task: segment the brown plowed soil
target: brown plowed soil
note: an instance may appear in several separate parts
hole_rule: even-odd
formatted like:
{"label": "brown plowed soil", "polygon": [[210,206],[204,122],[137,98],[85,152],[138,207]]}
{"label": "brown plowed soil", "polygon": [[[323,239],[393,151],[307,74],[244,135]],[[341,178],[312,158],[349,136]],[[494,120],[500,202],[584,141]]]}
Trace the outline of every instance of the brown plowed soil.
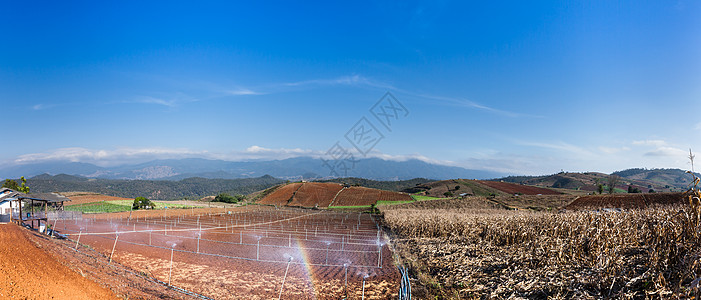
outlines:
{"label": "brown plowed soil", "polygon": [[262,199],[258,203],[262,204],[282,206],[287,205],[288,201],[292,198],[295,192],[301,187],[303,183],[292,183],[279,188]]}
{"label": "brown plowed soil", "polygon": [[558,195],[562,193],[556,191],[544,188],[532,186],[516,184],[512,183],[504,182],[490,181],[478,180],[479,183],[487,186],[501,191],[508,194],[513,194],[534,195],[539,195],[537,194],[546,195]]}
{"label": "brown plowed soil", "polygon": [[335,183],[324,183],[311,182],[305,183],[296,191],[294,198],[288,205],[292,206],[311,207],[328,207],[335,196],[343,187],[342,185]]}
{"label": "brown plowed soil", "polygon": [[32,233],[14,224],[0,224],[0,298],[43,299],[118,299],[110,290],[103,287],[72,270],[45,252],[38,243],[32,243],[28,237]]}
{"label": "brown plowed soil", "polygon": [[[282,206],[317,207],[325,208],[330,205],[337,206],[362,206],[374,204],[378,201],[412,201],[411,196],[405,193],[401,193],[361,187],[355,187],[343,188],[343,186],[335,183],[326,183],[311,182],[307,183],[293,183],[280,188],[259,201],[258,203],[263,204]],[[288,202],[291,197],[293,199]]]}
{"label": "brown plowed soil", "polygon": [[564,208],[574,210],[578,209],[615,208],[629,209],[640,208],[645,208],[658,205],[664,205],[683,204],[688,202],[682,193],[648,193],[646,194],[640,193],[634,194],[624,194],[602,195],[591,195],[578,198]]}
{"label": "brown plowed soil", "polygon": [[375,203],[378,201],[410,201],[413,199],[407,194],[360,187],[351,187],[343,190],[336,198],[333,204],[335,206],[355,206],[370,205]]}

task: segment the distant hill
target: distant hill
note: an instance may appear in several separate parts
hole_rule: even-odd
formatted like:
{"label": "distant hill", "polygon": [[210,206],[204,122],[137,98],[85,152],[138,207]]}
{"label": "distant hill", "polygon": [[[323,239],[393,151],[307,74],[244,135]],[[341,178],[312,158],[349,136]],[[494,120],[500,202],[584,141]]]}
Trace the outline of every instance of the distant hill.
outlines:
{"label": "distant hill", "polygon": [[124,180],[88,178],[64,174],[54,175],[43,174],[27,180],[27,185],[31,188],[31,192],[39,193],[46,192],[68,192],[79,191],[97,193],[113,196],[132,198],[142,196],[152,199],[163,200],[188,199],[196,199],[224,192],[232,194],[247,194],[265,189],[284,182],[283,180],[267,175],[255,178],[233,179],[221,179],[189,178],[177,181],[155,180]]}
{"label": "distant hill", "polygon": [[[621,181],[617,186],[617,188],[625,189],[629,184],[639,189],[644,192],[648,192],[651,189],[657,192],[679,192],[687,189],[692,180],[692,176],[684,171],[679,169],[648,169],[638,168],[614,172],[610,175],[616,175],[621,177]],[[598,183],[606,185],[609,175],[607,174],[594,172],[580,173],[570,173],[562,172],[557,174],[538,176],[512,176],[496,179],[494,181],[500,181],[554,188],[558,188],[589,191],[596,191]],[[696,176],[701,176],[698,172]]]}
{"label": "distant hill", "polygon": [[[266,175],[284,179],[297,180],[329,179],[336,176],[331,176],[331,170],[319,159],[308,157],[299,157],[281,160],[259,161],[237,161],[211,160],[198,158],[155,160],[143,163],[110,167],[101,167],[85,163],[49,162],[8,166],[0,166],[0,178],[17,178],[21,176],[30,177],[45,173],[52,174],[63,174],[76,175],[90,178],[113,179],[139,179],[146,180],[161,179],[178,181],[187,178],[195,177],[221,179],[254,178]],[[457,167],[433,164],[418,160],[394,161],[375,158],[357,159],[346,174],[342,173],[337,175],[378,180],[406,180],[419,177],[435,179],[464,178],[486,179],[500,177],[504,174],[481,170],[474,170]]]}

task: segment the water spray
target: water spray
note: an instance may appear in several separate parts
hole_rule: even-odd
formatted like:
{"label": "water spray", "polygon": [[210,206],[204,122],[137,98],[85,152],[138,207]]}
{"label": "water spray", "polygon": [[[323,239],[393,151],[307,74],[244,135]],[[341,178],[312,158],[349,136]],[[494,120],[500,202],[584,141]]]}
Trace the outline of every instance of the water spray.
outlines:
{"label": "water spray", "polygon": [[109,263],[107,264],[111,264],[112,258],[115,250],[119,235],[119,233],[118,231],[115,235],[115,241],[113,245],[112,251],[110,256]]}
{"label": "water spray", "polygon": [[284,282],[285,284],[286,277],[288,273],[290,265],[293,259],[293,257],[289,257],[288,263],[286,269],[283,279],[279,294],[278,300],[282,299],[281,298],[281,296],[284,286]]}
{"label": "water spray", "polygon": [[76,251],[80,240],[80,238],[82,234],[82,229],[79,233],[76,243],[75,249]]}
{"label": "water spray", "polygon": [[365,286],[366,278],[369,276],[365,275],[363,278],[362,289],[362,300],[364,300],[364,296]]}
{"label": "water spray", "polygon": [[258,237],[257,246],[257,253],[256,260],[259,260],[259,256],[260,244],[261,237]]}
{"label": "water spray", "polygon": [[347,298],[348,291],[347,288],[347,283],[348,267],[348,263],[344,263],[345,274],[344,285],[344,290]]}
{"label": "water spray", "polygon": [[326,248],[326,252],[325,265],[328,265],[328,261],[329,247],[331,243],[332,242],[326,242],[327,247]]}
{"label": "water spray", "polygon": [[173,244],[171,248],[170,268],[168,278],[168,284],[170,287],[171,281],[172,270],[173,264],[173,258],[174,248],[176,244]]}

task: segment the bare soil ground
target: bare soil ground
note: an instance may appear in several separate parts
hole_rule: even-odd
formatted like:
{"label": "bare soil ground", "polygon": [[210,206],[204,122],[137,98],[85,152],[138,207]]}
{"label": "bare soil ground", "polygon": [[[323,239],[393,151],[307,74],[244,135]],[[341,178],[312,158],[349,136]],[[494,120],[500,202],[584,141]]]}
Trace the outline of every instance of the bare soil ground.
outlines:
{"label": "bare soil ground", "polygon": [[36,237],[27,230],[12,223],[0,225],[0,279],[0,298],[49,299],[53,298],[64,299],[117,299],[116,295],[107,288],[103,287],[68,267],[62,262],[45,251],[47,246],[51,247],[51,243],[38,242]]}
{"label": "bare soil ground", "polygon": [[281,187],[277,189],[259,201],[258,203],[262,204],[283,206],[287,204],[292,198],[295,192],[301,187],[303,183],[293,183]]}
{"label": "bare soil ground", "polygon": [[410,201],[413,199],[407,194],[360,187],[349,187],[340,192],[333,204],[335,206],[357,206],[370,205],[375,203],[378,201]]}
{"label": "bare soil ground", "polygon": [[327,183],[310,182],[306,183],[297,183],[289,184],[278,189],[262,199],[257,203],[262,204],[281,206],[317,207],[324,208],[330,205],[337,206],[367,206],[375,203],[378,201],[412,201],[411,197],[405,193],[387,191],[362,187],[352,187],[346,188],[336,183]]}
{"label": "bare soil ground", "polygon": [[305,183],[296,191],[294,198],[288,205],[292,206],[309,207],[328,207],[334,198],[343,187],[342,185],[335,183],[322,183],[311,182]]}

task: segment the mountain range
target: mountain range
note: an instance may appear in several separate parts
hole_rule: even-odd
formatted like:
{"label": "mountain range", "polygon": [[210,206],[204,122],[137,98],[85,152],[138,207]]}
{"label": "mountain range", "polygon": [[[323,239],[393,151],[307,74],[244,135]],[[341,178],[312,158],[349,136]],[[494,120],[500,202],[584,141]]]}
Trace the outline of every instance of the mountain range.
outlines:
{"label": "mountain range", "polygon": [[171,180],[176,181],[193,177],[216,179],[254,178],[269,175],[277,178],[293,180],[306,179],[318,179],[340,177],[354,177],[378,180],[405,180],[419,177],[434,179],[464,178],[485,179],[500,177],[506,175],[501,173],[428,163],[420,160],[393,161],[376,158],[360,159],[349,165],[347,172],[339,171],[333,175],[330,168],[322,160],[309,157],[298,157],[281,160],[255,161],[230,161],[195,158],[155,160],[137,164],[130,164],[112,167],[103,167],[88,163],[76,162],[46,162],[6,166],[0,167],[0,178],[17,178],[21,176],[30,177],[42,174],[64,174],[80,176],[89,178],[112,179]]}

